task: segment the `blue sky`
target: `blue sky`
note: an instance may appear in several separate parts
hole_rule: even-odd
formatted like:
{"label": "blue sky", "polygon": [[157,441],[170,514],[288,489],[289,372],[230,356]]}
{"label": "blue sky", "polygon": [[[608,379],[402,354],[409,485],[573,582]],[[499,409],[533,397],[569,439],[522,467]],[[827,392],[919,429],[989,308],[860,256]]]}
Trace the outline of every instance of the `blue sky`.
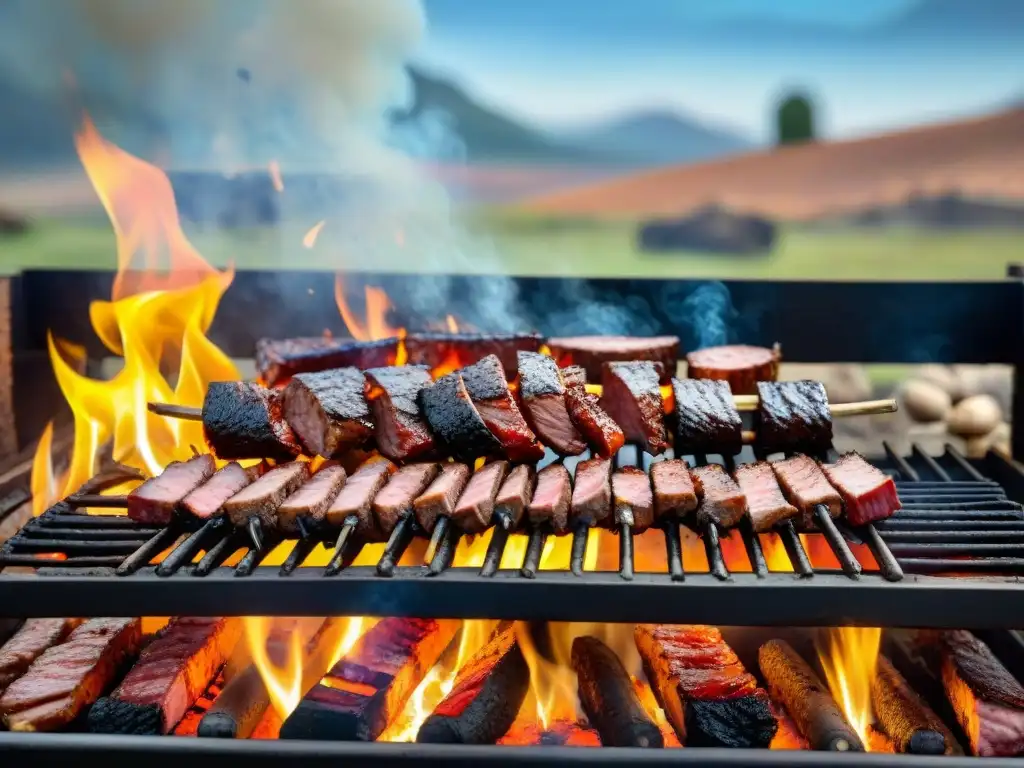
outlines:
{"label": "blue sky", "polygon": [[762,140],[769,139],[772,102],[781,93],[792,88],[808,89],[820,101],[822,126],[827,136],[843,138],[990,111],[1024,97],[1024,0],[425,0],[430,30],[421,58],[425,64],[460,81],[477,97],[525,119],[548,126],[571,126],[630,110],[653,107],[674,109]]}

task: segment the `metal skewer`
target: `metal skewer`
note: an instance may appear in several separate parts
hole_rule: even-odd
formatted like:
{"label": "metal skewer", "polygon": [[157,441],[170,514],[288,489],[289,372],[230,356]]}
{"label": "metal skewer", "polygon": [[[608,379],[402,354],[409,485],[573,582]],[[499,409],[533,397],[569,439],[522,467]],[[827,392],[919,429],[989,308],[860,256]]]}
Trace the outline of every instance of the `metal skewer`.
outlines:
{"label": "metal skewer", "polygon": [[590,526],[585,523],[580,523],[574,528],[571,552],[570,570],[574,576],[582,576],[587,549]]}
{"label": "metal skewer", "polygon": [[348,542],[352,534],[356,529],[358,524],[358,517],[355,515],[349,515],[344,520],[335,545],[335,552],[325,569],[324,576],[334,576],[343,569],[345,550]]}
{"label": "metal skewer", "polygon": [[202,421],[203,416],[202,409],[197,407],[183,406],[167,403],[149,402],[146,406],[151,413],[162,416],[179,419],[195,421]]}

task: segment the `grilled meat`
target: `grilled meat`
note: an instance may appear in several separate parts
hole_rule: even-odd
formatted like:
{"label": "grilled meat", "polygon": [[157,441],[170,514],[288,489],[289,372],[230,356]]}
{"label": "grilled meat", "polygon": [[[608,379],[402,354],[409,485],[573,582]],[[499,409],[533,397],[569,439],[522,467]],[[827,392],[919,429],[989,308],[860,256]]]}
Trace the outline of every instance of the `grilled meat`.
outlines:
{"label": "grilled meat", "polygon": [[767,454],[779,452],[797,452],[819,453],[829,450],[832,445],[832,418],[824,385],[815,381],[788,381],[784,382],[762,382],[757,385],[759,400],[757,419],[759,448]]}
{"label": "grilled meat", "polygon": [[614,472],[612,476],[612,485],[614,516],[615,523],[621,525],[629,525],[635,533],[642,533],[654,524],[654,504],[650,478],[644,471],[636,467],[625,467]]}
{"label": "grilled meat", "polygon": [[328,459],[337,458],[349,450],[362,447],[373,439],[374,426],[365,395],[365,378],[358,368],[341,368],[314,373],[300,374],[292,378],[284,391],[284,416],[310,455],[318,455]]}
{"label": "grilled meat", "polygon": [[302,449],[291,427],[284,417],[282,396],[279,391],[267,389],[253,382],[234,381],[230,382],[213,382],[208,385],[202,409],[202,418],[206,440],[215,456],[224,460],[257,458],[275,461],[286,461],[299,455]]}
{"label": "grilled meat", "polygon": [[537,474],[536,487],[529,503],[528,510],[530,523],[535,526],[550,525],[555,534],[565,534],[568,530],[568,517],[572,493],[571,479],[568,471],[562,464],[552,464],[542,470]]}
{"label": "grilled meat", "polygon": [[495,509],[497,497],[508,470],[508,463],[500,459],[485,465],[474,473],[458,501],[452,517],[453,521],[466,533],[480,533],[490,526]]}
{"label": "grilled meat", "polygon": [[258,517],[263,525],[272,528],[276,525],[278,507],[309,478],[309,464],[304,462],[291,462],[274,468],[236,494],[223,504],[224,511],[234,526],[242,526],[252,517]]}
{"label": "grilled meat", "polygon": [[843,500],[847,519],[851,525],[858,526],[890,518],[902,506],[893,480],[880,470],[869,463],[856,453],[852,452],[841,456],[835,464],[822,466],[825,476]]}
{"label": "grilled meat", "polygon": [[585,438],[593,452],[601,456],[612,456],[624,445],[625,439],[622,429],[601,407],[598,396],[587,393],[585,387],[585,374],[582,368],[575,366],[563,369],[562,374],[566,389],[566,402],[571,420],[575,426]]}
{"label": "grilled meat", "polygon": [[698,500],[693,481],[687,463],[681,459],[672,459],[653,463],[650,471],[653,488],[655,516],[660,519],[668,514],[681,518],[697,509]]}
{"label": "grilled meat", "polygon": [[675,454],[720,454],[724,456],[734,456],[742,451],[742,423],[727,382],[711,380],[683,379],[672,379],[675,404],[674,419],[676,427]]}
{"label": "grilled meat", "polygon": [[62,618],[47,618],[45,619],[27,619],[17,632],[0,647],[0,695],[15,680],[23,675],[33,662],[49,648],[63,639],[78,623],[76,619]]}
{"label": "grilled meat", "polygon": [[554,360],[546,355],[530,352],[520,352],[518,356],[518,393],[525,418],[540,440],[553,451],[563,456],[580,455],[588,446],[571,420],[566,401],[566,389],[560,372]]}
{"label": "grilled meat", "polygon": [[315,525],[323,521],[329,508],[340,492],[347,479],[345,470],[340,466],[324,466],[288,497],[284,501],[277,509],[278,526],[280,531],[293,532],[298,530],[298,518],[304,518]]}
{"label": "grilled meat", "polygon": [[495,500],[495,512],[508,516],[512,528],[518,527],[533,495],[536,482],[536,474],[532,466],[526,465],[513,466],[505,479]]}
{"label": "grilled meat", "polygon": [[473,462],[477,457],[500,456],[504,453],[502,444],[490,431],[471,399],[464,381],[459,373],[455,372],[444,376],[420,392],[420,406],[431,428],[452,456],[460,461]]}
{"label": "grilled meat", "polygon": [[341,526],[349,516],[355,516],[358,521],[356,532],[365,540],[380,540],[383,536],[372,512],[372,505],[374,500],[396,469],[393,463],[385,459],[366,462],[350,476],[326,513],[327,523],[333,526]]}
{"label": "grilled meat", "polygon": [[383,455],[395,461],[411,461],[428,458],[435,454],[435,441],[426,421],[419,411],[418,400],[420,390],[431,385],[432,381],[428,369],[418,366],[378,368],[365,371],[366,386],[365,395],[372,413],[372,420],[376,427],[377,447]]}
{"label": "grilled meat", "polygon": [[505,372],[497,355],[489,355],[478,362],[459,371],[471,399],[487,428],[502,446],[505,458],[518,462],[535,462],[544,457],[544,449],[528,426],[509,389]]}
{"label": "grilled meat", "polygon": [[171,462],[161,474],[147,480],[128,494],[127,505],[128,517],[136,522],[162,525],[166,525],[170,523],[181,502],[194,490],[209,479],[215,471],[214,458],[208,454],[202,454],[184,462]]}
{"label": "grilled meat", "polygon": [[372,341],[357,341],[324,336],[286,339],[261,339],[256,344],[256,364],[262,380],[270,387],[281,385],[297,374],[310,373],[346,367],[365,369],[394,365],[400,340],[396,338]]}
{"label": "grilled meat", "polygon": [[571,505],[572,523],[594,526],[604,522],[611,516],[612,494],[611,482],[612,464],[611,459],[597,457],[579,463],[576,468]]}
{"label": "grilled meat", "polygon": [[650,361],[661,363],[662,367],[663,383],[667,384],[670,377],[675,374],[679,349],[679,339],[673,336],[659,337],[592,336],[548,338],[547,345],[559,367],[580,366],[585,369],[586,381],[600,382],[605,362]]}
{"label": "grilled meat", "polygon": [[746,500],[754,530],[759,533],[768,531],[778,523],[798,515],[798,509],[787,502],[780,487],[774,471],[769,463],[761,461],[753,464],[746,464],[738,466],[735,471],[735,479]]}
{"label": "grilled meat", "polygon": [[747,500],[739,486],[720,465],[712,464],[692,469],[695,490],[700,501],[696,514],[698,520],[702,525],[713,524],[723,528],[731,528],[738,524],[748,510]]}
{"label": "grilled meat", "polygon": [[842,503],[839,495],[831,485],[819,465],[812,459],[803,455],[797,455],[784,460],[772,462],[772,466],[785,496],[800,512],[799,525],[805,530],[814,530],[816,526],[814,519],[814,510],[817,505],[825,505],[831,517],[838,517],[842,510]]}
{"label": "grilled meat", "polygon": [[244,469],[236,462],[231,462],[215,472],[211,478],[187,495],[181,503],[182,508],[200,520],[206,520],[219,514],[224,503],[248,485],[260,475],[260,465]]}
{"label": "grilled meat", "polygon": [[871,689],[873,709],[878,720],[892,741],[896,752],[920,754],[951,754],[957,750],[955,739],[938,717],[914,691],[885,656],[879,655],[874,676],[871,681]]}
{"label": "grilled meat", "polygon": [[517,364],[517,354],[521,351],[538,352],[542,339],[536,334],[433,333],[416,333],[407,335],[404,341],[409,365],[427,365],[432,371],[449,361],[457,361],[457,367],[474,364],[490,355],[497,356],[504,370],[514,374]]}
{"label": "grilled meat", "polygon": [[669,448],[664,424],[663,403],[659,382],[662,377],[663,368],[660,364],[648,361],[607,363],[602,376],[603,393],[600,401],[603,408],[621,428],[627,441],[642,446],[649,454],[657,455]]}
{"label": "grilled meat", "polygon": [[689,379],[727,380],[733,394],[756,394],[758,382],[773,382],[777,379],[780,356],[778,348],[772,349],[743,345],[709,347],[686,355]]}
{"label": "grilled meat", "polygon": [[424,462],[403,466],[393,475],[387,485],[377,493],[372,505],[374,517],[383,535],[389,537],[399,521],[414,513],[414,502],[428,487],[437,475],[440,468],[436,463]]}
{"label": "grilled meat", "polygon": [[442,465],[440,472],[430,485],[414,502],[414,509],[417,521],[421,527],[428,535],[432,533],[438,517],[451,517],[457,502],[468,482],[472,471],[468,465],[454,462]]}

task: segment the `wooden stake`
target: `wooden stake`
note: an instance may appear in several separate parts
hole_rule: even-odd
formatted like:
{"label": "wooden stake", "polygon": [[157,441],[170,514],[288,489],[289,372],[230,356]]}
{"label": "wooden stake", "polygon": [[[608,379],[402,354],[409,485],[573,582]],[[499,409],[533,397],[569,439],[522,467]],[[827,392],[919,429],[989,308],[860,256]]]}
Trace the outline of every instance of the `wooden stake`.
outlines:
{"label": "wooden stake", "polygon": [[[831,414],[834,418],[877,414],[894,413],[899,409],[895,399],[881,399],[877,400],[830,404],[829,407]],[[757,395],[734,395],[734,402],[738,411],[756,411],[759,406],[759,399]]]}
{"label": "wooden stake", "polygon": [[202,421],[202,409],[200,408],[163,403],[150,402],[147,405],[149,411],[158,415],[173,418],[195,421]]}

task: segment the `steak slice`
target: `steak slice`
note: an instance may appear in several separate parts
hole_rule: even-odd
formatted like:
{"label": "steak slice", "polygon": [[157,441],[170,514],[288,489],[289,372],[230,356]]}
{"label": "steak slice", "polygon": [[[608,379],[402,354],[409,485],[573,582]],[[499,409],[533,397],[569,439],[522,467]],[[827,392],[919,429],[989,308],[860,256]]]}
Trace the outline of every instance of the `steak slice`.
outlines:
{"label": "steak slice", "polygon": [[720,454],[724,456],[735,456],[742,451],[742,422],[727,382],[719,381],[687,379],[672,379],[674,396],[676,432],[675,455],[690,454]]}
{"label": "steak slice", "polygon": [[754,531],[759,533],[768,531],[778,523],[798,515],[798,509],[787,502],[783,494],[771,465],[762,461],[753,464],[739,465],[735,471],[735,478],[746,499]]}
{"label": "steak slice", "polygon": [[340,492],[346,481],[346,471],[340,466],[324,466],[288,497],[284,501],[277,510],[278,524],[279,530],[290,533],[298,530],[298,518],[305,518],[315,525],[319,524],[325,517],[328,509]]}
{"label": "steak slice", "polygon": [[233,525],[242,526],[252,517],[258,517],[263,525],[272,530],[277,524],[279,506],[309,478],[309,464],[305,462],[291,462],[272,469],[257,480],[244,488],[224,503],[223,508]]}
{"label": "steak slice", "polygon": [[607,363],[602,376],[603,393],[600,401],[603,408],[622,429],[626,440],[641,446],[648,454],[657,455],[669,448],[664,424],[663,403],[659,382],[662,373],[660,364],[648,361]]}
{"label": "steak slice", "polygon": [[338,458],[349,450],[362,447],[373,438],[374,426],[365,397],[365,378],[358,368],[341,368],[315,373],[299,374],[292,378],[284,391],[284,416],[310,455],[318,455],[328,459]]}
{"label": "steak slice", "polygon": [[33,662],[49,648],[63,639],[79,621],[75,619],[63,618],[48,618],[44,619],[27,619],[14,635],[0,648],[0,695],[9,684],[24,674]]}
{"label": "steak slice", "polygon": [[380,530],[384,536],[389,537],[400,520],[414,513],[414,501],[426,490],[440,470],[439,464],[427,462],[407,465],[401,468],[393,475],[388,483],[376,496],[373,502],[373,513]]}
{"label": "steak slice", "polygon": [[420,391],[432,383],[430,373],[424,366],[404,366],[372,369],[365,371],[365,396],[372,412],[372,419],[376,427],[377,447],[383,455],[395,461],[412,461],[432,456],[435,452],[435,442],[427,423],[419,411],[418,400]]}
{"label": "steak slice", "polygon": [[490,355],[497,356],[504,370],[515,373],[517,363],[517,355],[520,351],[539,352],[542,338],[536,334],[433,333],[416,333],[407,335],[404,341],[409,365],[427,365],[432,371],[453,360],[456,367],[471,365]]}
{"label": "steak slice", "polygon": [[636,467],[625,467],[614,472],[612,478],[613,501],[615,513],[614,518],[616,523],[629,525],[635,533],[640,533],[648,529],[654,522],[653,496],[649,477],[643,470]]}
{"label": "steak slice", "polygon": [[535,462],[544,457],[544,449],[528,426],[509,389],[505,372],[497,355],[488,355],[475,364],[465,367],[459,372],[471,399],[489,431],[499,442],[504,450],[504,456],[512,462]]}
{"label": "steak slice", "polygon": [[758,384],[758,445],[764,454],[794,452],[823,453],[831,448],[833,436],[831,413],[825,388],[822,383],[814,381],[789,381],[785,382],[763,382]]}
{"label": "steak slice", "polygon": [[474,534],[486,530],[491,524],[497,497],[509,467],[508,461],[498,460],[485,465],[474,473],[458,501],[452,519],[464,532]]}
{"label": "steak slice", "polygon": [[352,515],[358,520],[356,533],[365,540],[373,541],[381,539],[383,535],[372,512],[372,504],[377,495],[397,469],[393,463],[385,459],[369,461],[357,469],[347,480],[344,486],[329,508],[326,514],[327,523],[333,526],[340,526]]}
{"label": "steak slice", "polygon": [[400,339],[394,338],[372,341],[356,341],[349,339],[337,339],[329,336],[282,339],[261,339],[257,342],[255,358],[260,377],[267,386],[274,387],[285,383],[295,375],[346,367],[365,369],[395,365]]}
{"label": "steak slice", "polygon": [[610,517],[612,510],[612,490],[611,486],[612,464],[611,459],[598,457],[580,462],[576,468],[571,505],[572,523],[595,526],[604,522]]}
{"label": "steak slice", "polygon": [[215,466],[213,457],[208,454],[203,454],[183,462],[173,462],[167,466],[161,474],[147,480],[128,494],[127,501],[127,513],[129,518],[137,522],[161,525],[166,525],[170,523],[181,502],[194,490],[209,479],[214,474]]}
{"label": "steak slice", "polygon": [[560,372],[554,360],[546,355],[530,352],[520,352],[518,356],[518,394],[526,420],[543,444],[562,456],[579,455],[587,448],[586,442],[571,421],[566,400],[566,389]]}
{"label": "steak slice", "polygon": [[855,452],[842,455],[834,465],[823,465],[822,469],[827,479],[843,499],[847,519],[851,525],[858,526],[889,518],[902,507],[893,479],[872,465]]}
{"label": "steak slice", "polygon": [[438,517],[452,517],[458,500],[469,480],[472,471],[468,465],[454,462],[442,465],[441,471],[426,490],[413,503],[417,522],[428,535],[432,533]]}
{"label": "steak slice", "polygon": [[687,462],[681,459],[672,459],[653,463],[650,471],[654,494],[654,506],[656,517],[660,518],[667,515],[671,515],[681,518],[697,509],[698,500]]}
{"label": "steak slice", "polygon": [[440,439],[450,455],[461,461],[472,463],[477,457],[499,456],[504,454],[502,444],[490,431],[471,399],[464,381],[457,371],[441,378],[420,392],[420,406],[431,428]]}
{"label": "steak slice", "polygon": [[548,339],[547,345],[560,368],[575,365],[580,366],[585,370],[586,380],[596,383],[601,380],[604,363],[646,360],[661,363],[662,367],[663,383],[667,383],[676,370],[679,351],[679,338],[673,336],[653,337],[602,336],[579,336]]}
{"label": "steak slice", "polygon": [[747,512],[747,501],[739,486],[722,466],[714,464],[695,468],[692,472],[694,483],[700,502],[696,513],[698,521],[703,524],[714,524],[723,528],[731,528],[738,524]]}
{"label": "steak slice", "polygon": [[536,474],[532,466],[526,465],[519,465],[512,468],[505,479],[495,500],[495,512],[506,515],[511,522],[510,528],[514,529],[518,527],[533,494],[536,481]]}
{"label": "steak slice", "polygon": [[236,462],[231,462],[215,472],[211,478],[187,495],[181,503],[182,508],[199,519],[206,520],[220,513],[224,503],[248,485],[259,476],[260,466],[256,465],[249,468],[243,468]]}
{"label": "steak slice", "polygon": [[576,427],[584,436],[593,452],[601,456],[612,456],[626,443],[622,428],[601,408],[598,397],[587,392],[585,388],[585,374],[582,368],[574,366],[562,370],[563,380],[566,387],[566,401],[571,419]]}
{"label": "steak slice", "polygon": [[282,397],[279,391],[267,389],[251,381],[210,382],[205,396],[202,411],[205,438],[213,453],[222,460],[259,458],[274,461],[286,461],[299,455],[302,449],[292,429],[284,418]]}
{"label": "steak slice", "polygon": [[820,504],[826,506],[831,517],[837,518],[842,510],[842,503],[839,495],[831,485],[819,465],[812,459],[803,455],[798,455],[771,463],[785,497],[800,511],[799,525],[806,530],[816,529],[814,518],[815,507]]}
{"label": "steak slice", "polygon": [[773,349],[743,345],[711,347],[688,353],[686,357],[688,369],[688,378],[695,379],[722,380],[727,382],[734,394],[756,394],[758,382],[768,381],[773,382],[777,380],[780,355],[778,348]]}
{"label": "steak slice", "polygon": [[543,469],[537,474],[536,487],[528,507],[528,511],[530,523],[535,526],[549,524],[556,535],[568,533],[568,517],[572,495],[572,485],[568,470],[561,464],[551,464]]}

